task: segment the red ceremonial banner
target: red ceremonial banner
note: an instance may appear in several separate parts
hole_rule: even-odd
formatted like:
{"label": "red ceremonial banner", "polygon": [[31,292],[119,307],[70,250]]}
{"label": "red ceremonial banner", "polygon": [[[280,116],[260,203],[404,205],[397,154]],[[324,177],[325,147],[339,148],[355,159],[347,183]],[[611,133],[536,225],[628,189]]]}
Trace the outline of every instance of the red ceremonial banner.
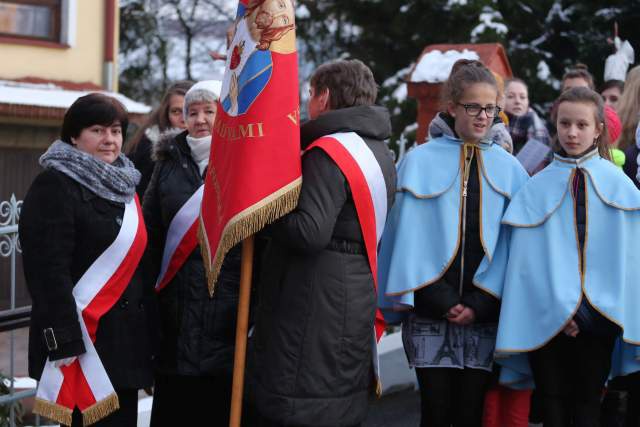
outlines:
{"label": "red ceremonial banner", "polygon": [[226,253],[236,244],[260,230],[266,225],[294,209],[296,205],[302,180],[301,173],[299,122],[298,68],[295,33],[294,8],[292,0],[240,0],[234,27],[234,34],[228,50],[226,67],[216,119],[213,130],[211,150],[200,215],[200,241],[208,279],[209,289],[212,293]]}

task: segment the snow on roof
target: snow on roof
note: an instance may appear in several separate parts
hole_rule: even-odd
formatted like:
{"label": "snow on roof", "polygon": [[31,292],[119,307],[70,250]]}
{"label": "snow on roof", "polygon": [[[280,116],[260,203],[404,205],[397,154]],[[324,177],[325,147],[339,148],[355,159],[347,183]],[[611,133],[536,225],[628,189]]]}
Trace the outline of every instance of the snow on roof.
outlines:
{"label": "snow on roof", "polygon": [[411,82],[420,82],[437,83],[446,81],[451,71],[453,64],[460,59],[473,59],[478,60],[480,56],[474,51],[465,49],[461,52],[456,50],[449,50],[444,53],[438,50],[433,50],[422,56],[411,76]]}
{"label": "snow on roof", "polygon": [[[45,84],[39,83],[29,83],[4,80],[0,80],[0,104],[9,104],[20,105],[67,109],[78,98],[95,91],[81,91],[64,89],[63,87],[50,83]],[[139,114],[146,114],[151,111],[151,107],[139,102],[132,100],[121,94],[112,92],[102,91],[103,94],[113,97],[120,101],[130,113]]]}

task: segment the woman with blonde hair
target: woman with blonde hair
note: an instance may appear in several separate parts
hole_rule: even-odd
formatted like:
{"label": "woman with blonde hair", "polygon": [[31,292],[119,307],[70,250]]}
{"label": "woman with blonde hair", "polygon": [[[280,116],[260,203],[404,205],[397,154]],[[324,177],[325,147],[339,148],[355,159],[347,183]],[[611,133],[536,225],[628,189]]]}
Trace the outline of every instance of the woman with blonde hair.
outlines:
{"label": "woman with blonde hair", "polygon": [[618,114],[622,123],[622,133],[618,141],[618,146],[621,150],[625,150],[630,146],[635,144],[635,132],[639,122],[640,116],[640,66],[636,66],[629,71],[625,84],[625,89],[618,103]]}

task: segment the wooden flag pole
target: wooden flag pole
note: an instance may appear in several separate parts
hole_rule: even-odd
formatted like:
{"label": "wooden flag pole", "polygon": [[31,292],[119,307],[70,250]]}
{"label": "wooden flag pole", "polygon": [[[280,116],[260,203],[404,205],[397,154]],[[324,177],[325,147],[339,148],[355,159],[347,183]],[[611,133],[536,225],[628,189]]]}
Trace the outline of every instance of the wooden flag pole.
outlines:
{"label": "wooden flag pole", "polygon": [[242,248],[241,271],[239,296],[236,333],[232,396],[229,427],[240,427],[242,412],[243,391],[248,329],[251,285],[252,281],[252,273],[254,249],[254,236],[250,236],[243,241]]}

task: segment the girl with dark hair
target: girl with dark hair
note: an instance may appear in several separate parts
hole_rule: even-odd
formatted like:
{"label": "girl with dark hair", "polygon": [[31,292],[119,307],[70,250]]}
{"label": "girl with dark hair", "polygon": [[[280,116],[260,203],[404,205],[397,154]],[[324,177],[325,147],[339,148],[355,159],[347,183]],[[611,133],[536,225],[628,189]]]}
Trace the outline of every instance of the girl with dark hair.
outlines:
{"label": "girl with dark hair", "polygon": [[442,134],[408,153],[400,165],[396,197],[382,239],[379,257],[379,306],[385,310],[387,319],[393,321],[394,315],[403,314],[403,339],[410,366],[415,367],[420,389],[423,427],[481,426],[484,398],[492,376],[493,355],[500,300],[484,286],[490,266],[498,260],[505,240],[500,225],[500,219],[511,198],[529,177],[516,159],[487,137],[493,121],[499,113],[497,83],[491,72],[479,61],[459,60],[454,65],[443,91],[443,106],[449,127],[441,126]]}
{"label": "girl with dark hair", "polygon": [[606,105],[610,106],[615,110],[617,110],[617,106],[620,99],[624,90],[624,82],[620,80],[609,80],[605,81],[600,90],[600,93],[604,100]]}
{"label": "girl with dark hair", "polygon": [[26,282],[33,302],[31,318],[29,348],[29,375],[39,380],[34,411],[66,425],[136,426],[138,390],[152,385],[150,329],[148,315],[153,290],[146,286],[138,267],[147,239],[139,202],[134,191],[141,175],[120,151],[128,121],[126,109],[116,99],[100,94],[91,94],[80,98],[66,111],[62,127],[61,140],[55,142],[39,160],[45,170],[37,176],[28,192],[22,207],[19,229]]}
{"label": "girl with dark hair", "polygon": [[145,124],[138,130],[129,143],[127,150],[127,154],[141,174],[141,180],[136,189],[138,196],[142,199],[150,180],[153,171],[154,163],[151,157],[151,148],[153,144],[158,141],[165,132],[176,130],[184,130],[186,127],[183,115],[184,96],[189,89],[194,83],[190,81],[180,81],[171,85],[167,90],[163,97],[159,106],[154,110]]}
{"label": "girl with dark hair", "polygon": [[496,354],[523,354],[527,356],[541,401],[544,427],[567,426],[600,426],[600,402],[604,385],[610,373],[614,343],[621,336],[624,349],[640,342],[640,314],[636,306],[640,293],[637,283],[640,248],[633,236],[640,234],[640,194],[630,180],[610,161],[603,100],[599,94],[587,88],[577,87],[565,91],[557,100],[553,115],[558,131],[554,161],[529,181],[513,199],[502,220],[510,237],[507,267],[488,285],[503,297],[496,348]]}

